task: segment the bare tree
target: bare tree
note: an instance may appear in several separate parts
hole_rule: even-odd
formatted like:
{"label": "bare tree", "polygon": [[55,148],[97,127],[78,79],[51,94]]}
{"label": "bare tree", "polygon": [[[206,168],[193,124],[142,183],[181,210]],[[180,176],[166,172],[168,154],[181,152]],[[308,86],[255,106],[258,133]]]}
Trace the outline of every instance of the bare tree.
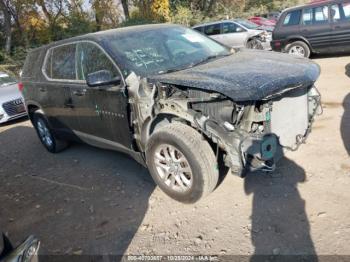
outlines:
{"label": "bare tree", "polygon": [[5,36],[6,38],[5,45],[5,49],[6,53],[10,53],[11,49],[12,36],[11,25],[11,15],[10,11],[8,7],[9,2],[5,0],[0,0],[0,8],[3,13],[4,19]]}
{"label": "bare tree", "polygon": [[50,34],[50,38],[54,37],[55,33],[55,29],[57,25],[57,22],[60,17],[64,15],[64,10],[67,3],[66,0],[37,0],[37,3],[41,8],[49,24]]}
{"label": "bare tree", "polygon": [[29,45],[28,40],[26,32],[24,29],[24,25],[22,20],[25,13],[29,9],[27,8],[32,9],[34,4],[33,0],[6,0],[7,2],[7,7],[10,13],[15,26],[18,31],[22,41],[21,41],[24,45],[26,47]]}
{"label": "bare tree", "polygon": [[129,13],[129,5],[128,0],[121,0],[122,5],[126,21],[127,20],[128,20],[130,16]]}

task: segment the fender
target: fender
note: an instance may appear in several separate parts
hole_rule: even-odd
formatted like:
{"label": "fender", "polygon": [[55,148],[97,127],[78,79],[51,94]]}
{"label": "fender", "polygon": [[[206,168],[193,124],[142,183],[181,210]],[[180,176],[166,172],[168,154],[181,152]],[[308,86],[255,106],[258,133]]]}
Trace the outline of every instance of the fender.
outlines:
{"label": "fender", "polygon": [[42,114],[46,115],[45,114],[45,112],[44,112],[42,107],[37,101],[31,100],[27,100],[23,101],[25,102],[26,109],[28,114],[30,113],[29,110],[30,107],[33,106],[34,106],[40,109]]}
{"label": "fender", "polygon": [[260,33],[256,33],[258,34],[251,34],[248,36],[247,37],[245,40],[244,46],[246,47],[248,42],[253,39],[255,38],[259,38],[260,37]]}

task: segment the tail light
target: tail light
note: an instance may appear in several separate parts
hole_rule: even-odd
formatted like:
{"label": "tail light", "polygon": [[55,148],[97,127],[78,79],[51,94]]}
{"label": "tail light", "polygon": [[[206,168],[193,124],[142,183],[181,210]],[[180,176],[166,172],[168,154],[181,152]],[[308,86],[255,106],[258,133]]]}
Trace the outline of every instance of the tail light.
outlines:
{"label": "tail light", "polygon": [[282,47],[281,46],[281,42],[279,41],[275,41],[274,44],[276,48]]}
{"label": "tail light", "polygon": [[22,82],[19,82],[18,84],[18,88],[20,92],[22,92],[24,88],[24,86]]}

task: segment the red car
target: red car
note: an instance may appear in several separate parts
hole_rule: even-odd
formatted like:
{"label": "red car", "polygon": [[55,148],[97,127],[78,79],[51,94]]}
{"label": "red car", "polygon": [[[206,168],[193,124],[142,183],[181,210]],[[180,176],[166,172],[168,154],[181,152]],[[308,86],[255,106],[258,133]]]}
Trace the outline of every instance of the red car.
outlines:
{"label": "red car", "polygon": [[275,26],[276,24],[276,22],[272,20],[267,19],[263,17],[253,17],[248,20],[258,25],[263,26]]}

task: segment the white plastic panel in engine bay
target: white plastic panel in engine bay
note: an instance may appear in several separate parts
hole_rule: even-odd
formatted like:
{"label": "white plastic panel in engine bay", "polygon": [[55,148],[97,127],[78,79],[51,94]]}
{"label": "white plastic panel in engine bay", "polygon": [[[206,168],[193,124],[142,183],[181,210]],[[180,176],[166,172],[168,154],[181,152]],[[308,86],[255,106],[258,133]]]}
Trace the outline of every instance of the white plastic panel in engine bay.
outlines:
{"label": "white plastic panel in engine bay", "polygon": [[299,88],[289,92],[280,100],[273,101],[271,116],[271,131],[279,137],[279,141],[281,146],[293,148],[297,145],[297,136],[304,136],[308,127],[309,120],[308,117],[308,97],[306,88]]}

